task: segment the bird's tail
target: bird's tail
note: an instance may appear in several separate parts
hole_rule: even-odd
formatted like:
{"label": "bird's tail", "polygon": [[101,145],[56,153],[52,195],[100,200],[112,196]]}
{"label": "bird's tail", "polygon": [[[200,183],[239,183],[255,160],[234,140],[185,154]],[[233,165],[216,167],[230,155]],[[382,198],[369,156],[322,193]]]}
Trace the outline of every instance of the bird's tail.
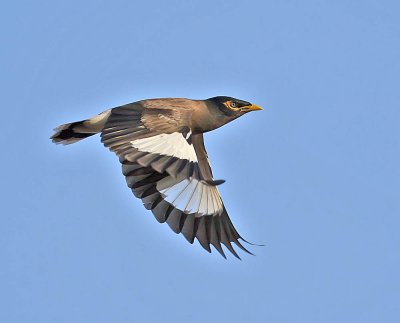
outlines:
{"label": "bird's tail", "polygon": [[61,125],[54,129],[55,133],[50,137],[54,143],[59,144],[65,144],[63,145],[71,144],[98,133],[102,130],[112,110],[107,110],[98,115],[86,120],[79,121],[65,124]]}

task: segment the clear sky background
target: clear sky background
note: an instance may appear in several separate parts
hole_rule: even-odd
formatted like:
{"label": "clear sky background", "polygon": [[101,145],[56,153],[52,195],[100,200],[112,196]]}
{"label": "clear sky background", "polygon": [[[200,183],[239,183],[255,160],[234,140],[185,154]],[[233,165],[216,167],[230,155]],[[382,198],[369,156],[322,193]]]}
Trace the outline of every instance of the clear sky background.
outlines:
{"label": "clear sky background", "polygon": [[[397,1],[312,1],[171,1],[10,1],[1,3],[0,32],[1,143],[0,322],[97,322],[252,322],[259,323],[338,322],[400,322],[400,105],[400,6]],[[163,97],[207,98],[218,95],[230,95],[262,105],[265,111],[251,113],[206,136],[206,144],[216,178],[228,180],[219,188],[234,224],[245,238],[266,247],[251,247],[255,257],[241,253],[242,261],[205,252],[196,242],[193,246],[154,219],[126,186],[117,158],[103,147],[97,136],[67,147],[53,145],[48,138],[57,124],[84,119],[111,107],[146,98]]]}

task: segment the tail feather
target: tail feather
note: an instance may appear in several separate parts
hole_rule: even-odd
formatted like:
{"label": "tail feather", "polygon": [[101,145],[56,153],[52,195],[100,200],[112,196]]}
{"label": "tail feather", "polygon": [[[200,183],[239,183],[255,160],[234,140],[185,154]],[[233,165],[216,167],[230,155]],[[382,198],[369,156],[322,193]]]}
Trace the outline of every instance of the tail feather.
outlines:
{"label": "tail feather", "polygon": [[57,144],[71,144],[88,137],[93,135],[97,133],[96,131],[84,131],[84,121],[78,121],[80,122],[75,122],[62,125],[54,129],[55,133],[51,137],[52,141]]}
{"label": "tail feather", "polygon": [[112,110],[108,110],[96,116],[89,119],[70,123],[65,124],[61,125],[54,129],[55,132],[50,138],[54,143],[59,144],[65,144],[63,145],[71,144],[98,133],[102,130]]}

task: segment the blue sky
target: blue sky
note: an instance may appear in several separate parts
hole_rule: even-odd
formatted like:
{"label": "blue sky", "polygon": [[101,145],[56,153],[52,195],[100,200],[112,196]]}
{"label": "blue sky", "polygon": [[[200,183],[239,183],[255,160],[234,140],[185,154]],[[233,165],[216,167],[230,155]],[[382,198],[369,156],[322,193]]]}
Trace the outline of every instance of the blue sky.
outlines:
{"label": "blue sky", "polygon": [[[11,1],[1,4],[0,34],[2,39],[0,85],[2,94],[1,177],[2,213],[0,231],[0,322],[278,322],[400,322],[400,268],[400,198],[400,108],[400,38],[399,5],[397,1],[170,1]],[[97,136],[67,147],[53,145],[48,138],[56,125],[87,118],[113,106],[152,97],[184,97],[200,99],[218,95],[234,96],[263,106],[265,111],[249,114],[206,136],[206,144],[216,178],[226,179],[220,190],[231,217],[243,237],[266,247],[250,247],[256,257],[243,254],[243,261],[206,253],[197,243],[192,246],[165,225],[160,225],[127,188],[117,158],[102,147]]]}

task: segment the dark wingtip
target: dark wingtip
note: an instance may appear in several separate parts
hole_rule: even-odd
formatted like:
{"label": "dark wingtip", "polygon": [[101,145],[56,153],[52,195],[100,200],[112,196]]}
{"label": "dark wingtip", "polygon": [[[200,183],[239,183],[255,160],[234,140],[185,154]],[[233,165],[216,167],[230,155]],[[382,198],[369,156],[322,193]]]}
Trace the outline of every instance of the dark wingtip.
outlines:
{"label": "dark wingtip", "polygon": [[240,239],[248,244],[255,246],[263,247],[266,245],[264,244],[258,244],[252,243],[241,237],[238,239]]}
{"label": "dark wingtip", "polygon": [[227,258],[224,252],[220,243],[212,243],[212,245],[215,249],[216,250],[217,250],[220,255],[226,260]]}
{"label": "dark wingtip", "polygon": [[238,240],[234,240],[233,242],[241,249],[247,253],[254,256],[254,254],[244,247]]}

